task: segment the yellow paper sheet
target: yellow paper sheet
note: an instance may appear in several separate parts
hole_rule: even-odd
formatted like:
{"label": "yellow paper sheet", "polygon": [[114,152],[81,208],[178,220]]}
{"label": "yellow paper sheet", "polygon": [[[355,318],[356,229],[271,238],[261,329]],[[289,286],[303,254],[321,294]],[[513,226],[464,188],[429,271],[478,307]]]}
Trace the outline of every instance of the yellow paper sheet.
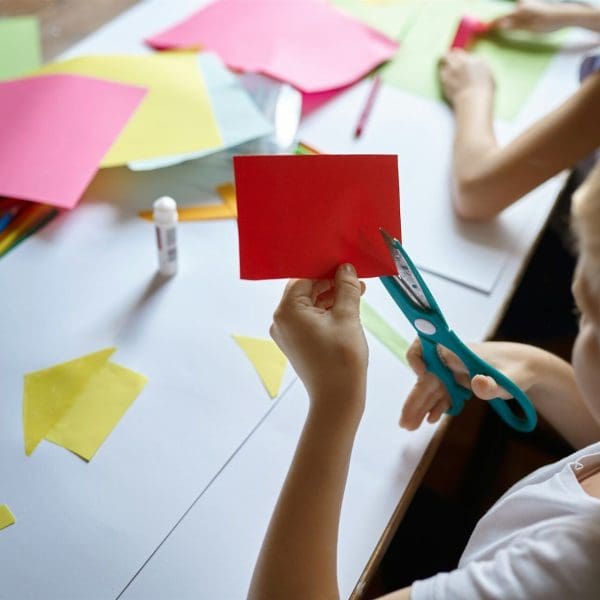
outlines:
{"label": "yellow paper sheet", "polygon": [[188,52],[163,53],[145,56],[119,55],[85,56],[47,65],[38,70],[36,74],[62,73],[84,75],[144,87],[150,89],[141,104],[101,163],[102,168],[123,165],[133,161],[187,153],[222,146],[222,141],[196,54]]}
{"label": "yellow paper sheet", "polygon": [[234,340],[239,345],[250,360],[264,385],[270,397],[275,398],[279,393],[284,374],[287,364],[287,359],[276,344],[272,340],[233,335]]}
{"label": "yellow paper sheet", "polygon": [[[221,196],[223,203],[217,204],[206,204],[194,206],[184,206],[178,207],[178,219],[183,222],[188,221],[211,220],[229,218],[237,218],[237,206],[236,202],[235,189],[233,183],[225,183],[216,188],[217,193]],[[144,219],[149,221],[153,221],[153,211],[140,211],[139,216]]]}
{"label": "yellow paper sheet", "polygon": [[16,523],[16,519],[10,510],[7,505],[0,505],[0,530],[5,528]]}
{"label": "yellow paper sheet", "polygon": [[72,451],[86,460],[90,460],[142,389],[147,381],[145,377],[107,360],[116,349],[110,348],[43,370],[25,375],[24,402],[24,426],[26,455],[30,455],[41,440],[45,438]]}

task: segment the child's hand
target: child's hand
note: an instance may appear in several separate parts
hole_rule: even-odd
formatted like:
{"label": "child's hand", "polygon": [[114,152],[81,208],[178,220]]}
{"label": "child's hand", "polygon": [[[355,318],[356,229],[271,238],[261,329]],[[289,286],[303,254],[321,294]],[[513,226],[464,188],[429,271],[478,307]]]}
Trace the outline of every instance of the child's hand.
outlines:
{"label": "child's hand", "polygon": [[483,96],[494,93],[495,85],[493,75],[488,65],[484,60],[461,49],[452,49],[441,58],[439,64],[439,74],[444,95],[453,106],[461,96],[474,93]]}
{"label": "child's hand", "polygon": [[[417,429],[427,415],[427,422],[435,423],[450,406],[450,397],[441,380],[427,370],[422,357],[422,348],[418,337],[412,344],[407,352],[407,361],[418,377],[417,382],[405,400],[399,424],[409,430]],[[527,393],[535,381],[535,375],[531,366],[531,359],[540,351],[529,346],[500,342],[486,342],[486,343],[470,345],[471,349],[481,357],[512,380]],[[471,379],[464,364],[454,353],[439,345],[438,351],[442,360],[454,374],[457,383],[471,390],[475,396],[483,400],[490,400],[497,397],[508,399],[512,397],[490,376],[477,375]]]}
{"label": "child's hand", "polygon": [[[505,30],[526,30],[541,33],[554,31],[570,24],[567,17],[572,7],[566,7],[560,4],[541,2],[534,0],[525,0],[519,2],[517,8],[512,12],[497,18],[493,20],[489,23],[490,29]],[[578,6],[575,10],[579,10]]]}
{"label": "child's hand", "polygon": [[343,265],[338,268],[334,281],[290,280],[275,314],[270,332],[272,337],[287,356],[307,389],[313,406],[331,414],[363,414],[368,350],[359,315],[360,298],[365,288],[364,282],[358,281],[353,265]]}

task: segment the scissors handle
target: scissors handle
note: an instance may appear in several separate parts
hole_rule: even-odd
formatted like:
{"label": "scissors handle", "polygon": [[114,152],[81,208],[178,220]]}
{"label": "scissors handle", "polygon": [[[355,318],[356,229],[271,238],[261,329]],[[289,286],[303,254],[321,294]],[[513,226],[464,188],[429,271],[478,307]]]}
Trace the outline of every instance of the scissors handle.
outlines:
{"label": "scissors handle", "polygon": [[419,335],[422,347],[423,357],[427,370],[437,376],[442,382],[446,388],[451,398],[451,405],[447,412],[448,415],[456,416],[463,410],[465,402],[470,398],[472,394],[470,390],[458,384],[455,379],[453,373],[442,360],[438,354],[437,343],[424,336]]}
{"label": "scissors handle", "polygon": [[[509,378],[482,359],[463,343],[453,331],[448,331],[445,336],[447,340],[442,344],[455,353],[463,362],[467,368],[471,379],[476,375],[484,375],[492,377],[496,383],[509,393],[520,408],[520,411],[515,411],[507,400],[497,397],[489,401],[490,405],[507,424],[517,431],[526,432],[532,431],[537,423],[537,415],[535,409],[525,392]],[[437,342],[427,339],[419,333],[423,348],[423,356],[428,369],[438,376],[442,380],[449,392],[452,399],[452,407],[447,413],[453,415],[457,414],[462,410],[465,400],[471,397],[472,392],[456,383],[451,370],[442,362],[437,351]],[[457,395],[456,387],[463,390],[467,397]],[[448,373],[452,381],[452,386],[447,383]],[[455,397],[459,398],[456,402]]]}

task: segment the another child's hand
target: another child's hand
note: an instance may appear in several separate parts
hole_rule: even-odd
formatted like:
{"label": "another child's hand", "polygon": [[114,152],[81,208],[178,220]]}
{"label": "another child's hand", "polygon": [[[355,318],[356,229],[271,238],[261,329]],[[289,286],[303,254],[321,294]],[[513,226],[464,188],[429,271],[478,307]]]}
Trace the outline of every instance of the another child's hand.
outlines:
{"label": "another child's hand", "polygon": [[439,64],[439,74],[444,95],[453,106],[461,96],[472,93],[484,95],[489,93],[493,94],[495,87],[493,75],[487,63],[479,57],[468,53],[461,49],[452,49],[441,58]]}
{"label": "another child's hand", "polygon": [[543,33],[557,30],[568,25],[568,20],[564,16],[570,11],[570,7],[565,7],[558,3],[541,2],[536,0],[519,1],[517,8],[512,12],[497,18],[493,20],[489,23],[490,29],[505,30],[527,30],[533,32]]}
{"label": "another child's hand", "polygon": [[[421,343],[417,337],[407,352],[407,361],[418,377],[417,382],[405,400],[399,424],[409,430],[417,429],[426,417],[428,422],[435,423],[450,406],[450,397],[441,380],[427,370],[423,361]],[[535,381],[534,371],[530,367],[532,354],[539,350],[526,345],[501,342],[486,342],[481,344],[470,345],[471,349],[481,357],[512,380],[527,393]],[[471,379],[464,364],[454,353],[439,345],[438,351],[441,358],[453,373],[458,384],[470,389],[475,396],[483,400],[490,400],[497,397],[507,399],[511,397],[493,378],[483,375],[477,375]]]}
{"label": "another child's hand", "polygon": [[338,269],[333,281],[292,280],[288,283],[279,306],[275,312],[270,332],[272,337],[287,356],[307,389],[313,405],[332,414],[363,414],[368,356],[368,348],[360,320],[359,304],[366,285],[358,279],[353,265],[342,265]]}

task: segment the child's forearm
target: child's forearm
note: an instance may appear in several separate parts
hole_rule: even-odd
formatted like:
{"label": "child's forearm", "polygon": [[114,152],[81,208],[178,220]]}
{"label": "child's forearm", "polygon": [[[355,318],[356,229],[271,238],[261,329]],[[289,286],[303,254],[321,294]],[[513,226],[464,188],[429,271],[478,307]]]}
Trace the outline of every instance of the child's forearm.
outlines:
{"label": "child's forearm", "polygon": [[[292,464],[281,492],[266,535],[255,570],[249,593],[250,599],[285,598],[289,600],[312,598],[338,598],[337,567],[337,544],[340,512],[353,443],[362,413],[350,407],[364,405],[365,386],[354,392],[362,398],[348,399],[348,414],[326,414],[318,408],[311,409],[300,438]],[[313,400],[312,407],[327,406],[327,402]]]}
{"label": "child's forearm", "polygon": [[563,4],[555,6],[557,23],[564,27],[579,27],[594,31],[600,32],[600,10],[591,6],[586,6],[579,4]]}
{"label": "child's forearm", "polygon": [[499,365],[502,371],[511,363],[518,374],[518,383],[526,392],[538,411],[562,437],[575,448],[581,448],[600,439],[600,429],[583,401],[577,386],[573,369],[569,363],[546,351],[529,345],[506,342],[486,342],[480,345],[474,345],[474,348],[494,364]]}
{"label": "child's forearm", "polygon": [[456,124],[454,143],[454,160],[453,165],[455,188],[454,201],[457,214],[469,219],[483,219],[490,218],[499,212],[494,206],[490,207],[483,196],[479,194],[478,185],[486,156],[495,151],[498,147],[493,126],[493,112],[494,94],[492,90],[469,89],[455,97],[454,105]]}

